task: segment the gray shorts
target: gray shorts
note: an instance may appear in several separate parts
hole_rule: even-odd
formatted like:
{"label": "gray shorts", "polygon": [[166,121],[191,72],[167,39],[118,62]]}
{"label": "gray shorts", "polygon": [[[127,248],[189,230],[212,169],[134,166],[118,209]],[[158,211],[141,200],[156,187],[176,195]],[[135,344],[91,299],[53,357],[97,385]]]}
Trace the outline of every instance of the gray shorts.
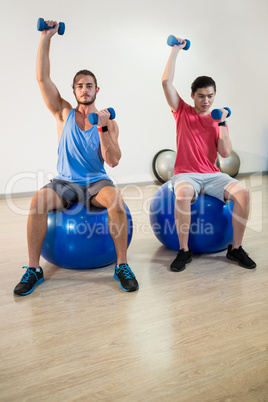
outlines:
{"label": "gray shorts", "polygon": [[56,179],[52,179],[51,182],[44,186],[43,188],[49,188],[55,191],[59,197],[63,199],[68,204],[64,207],[67,209],[71,207],[74,203],[81,202],[89,209],[90,207],[90,199],[94,196],[98,194],[101,189],[107,186],[115,187],[113,183],[109,180],[105,179],[89,184],[85,185],[79,185],[69,182],[62,180]]}
{"label": "gray shorts", "polygon": [[193,204],[200,193],[209,195],[219,199],[224,202],[227,202],[224,198],[224,191],[230,184],[235,183],[239,181],[231,177],[227,174],[219,172],[215,173],[210,173],[206,174],[200,173],[183,173],[176,175],[171,178],[171,182],[173,186],[174,190],[178,184],[183,183],[189,183],[193,185],[195,191],[195,195],[192,201]]}

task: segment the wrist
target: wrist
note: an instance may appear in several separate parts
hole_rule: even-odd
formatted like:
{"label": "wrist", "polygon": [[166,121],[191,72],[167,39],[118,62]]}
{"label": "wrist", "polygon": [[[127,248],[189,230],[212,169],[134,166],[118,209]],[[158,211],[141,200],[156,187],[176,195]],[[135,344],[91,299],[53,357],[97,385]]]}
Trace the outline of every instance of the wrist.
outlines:
{"label": "wrist", "polygon": [[171,50],[171,54],[173,54],[176,59],[178,55],[178,53],[179,53],[181,49],[177,46],[178,47],[173,46]]}
{"label": "wrist", "polygon": [[225,126],[227,126],[227,122],[225,121],[221,121],[223,122],[219,122],[218,125],[219,126],[227,127]]}
{"label": "wrist", "polygon": [[46,43],[50,44],[51,40],[51,36],[48,35],[46,30],[42,31],[44,32],[41,32],[40,38],[40,42]]}
{"label": "wrist", "polygon": [[97,126],[97,129],[99,133],[107,132],[108,131],[108,127],[106,126],[104,126],[100,127],[102,126]]}

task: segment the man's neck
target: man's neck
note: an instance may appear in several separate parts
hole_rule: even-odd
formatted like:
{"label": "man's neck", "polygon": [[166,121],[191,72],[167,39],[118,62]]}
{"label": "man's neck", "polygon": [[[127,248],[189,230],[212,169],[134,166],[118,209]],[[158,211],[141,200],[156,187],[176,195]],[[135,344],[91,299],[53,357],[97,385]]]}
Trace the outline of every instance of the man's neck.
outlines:
{"label": "man's neck", "polygon": [[94,103],[90,105],[84,105],[79,103],[76,108],[75,110],[82,115],[82,116],[86,118],[90,113],[93,113],[97,111],[96,106],[95,108],[95,103]]}
{"label": "man's neck", "polygon": [[198,108],[194,107],[195,112],[198,114],[205,115],[209,115],[211,113],[210,110],[209,110],[205,112],[200,111]]}

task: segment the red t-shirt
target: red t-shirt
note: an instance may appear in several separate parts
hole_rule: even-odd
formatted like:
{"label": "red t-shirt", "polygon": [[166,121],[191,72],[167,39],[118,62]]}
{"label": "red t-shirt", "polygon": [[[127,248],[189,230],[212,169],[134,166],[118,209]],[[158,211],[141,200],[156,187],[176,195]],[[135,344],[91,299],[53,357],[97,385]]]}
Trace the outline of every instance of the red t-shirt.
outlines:
{"label": "red t-shirt", "polygon": [[185,173],[213,173],[221,171],[216,167],[217,155],[217,143],[219,136],[219,131],[218,122],[212,119],[211,115],[204,115],[196,113],[193,107],[187,104],[181,99],[180,99],[178,108],[176,112],[172,112],[176,121],[177,141],[177,154],[174,169],[174,174]]}

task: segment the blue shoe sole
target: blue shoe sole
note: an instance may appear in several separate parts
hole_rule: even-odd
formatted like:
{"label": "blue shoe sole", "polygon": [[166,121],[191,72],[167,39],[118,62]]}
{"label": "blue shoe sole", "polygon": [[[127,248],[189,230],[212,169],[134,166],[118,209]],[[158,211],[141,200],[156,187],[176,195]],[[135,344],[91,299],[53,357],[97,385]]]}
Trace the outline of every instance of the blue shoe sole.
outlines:
{"label": "blue shoe sole", "polygon": [[117,281],[121,281],[120,280],[116,274],[114,272],[114,277]]}
{"label": "blue shoe sole", "polygon": [[29,294],[32,293],[36,286],[42,283],[43,281],[44,283],[44,277],[42,278],[38,281],[36,283],[29,291],[25,293],[20,293],[20,294],[13,292],[17,295],[24,296]]}

